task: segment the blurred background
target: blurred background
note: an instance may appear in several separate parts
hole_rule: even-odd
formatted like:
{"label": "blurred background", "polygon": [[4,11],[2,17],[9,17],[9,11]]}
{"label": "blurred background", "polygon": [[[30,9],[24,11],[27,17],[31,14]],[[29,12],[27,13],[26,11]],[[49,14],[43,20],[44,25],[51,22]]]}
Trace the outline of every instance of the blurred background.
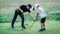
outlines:
{"label": "blurred background", "polygon": [[[37,3],[39,3],[41,7],[43,7],[45,11],[47,16],[47,20],[60,20],[60,0],[0,0],[0,23],[3,22],[11,22],[14,15],[15,9],[17,9],[17,7],[23,4],[32,4],[34,7],[35,3],[39,2]],[[30,21],[34,20],[30,17],[28,13],[24,13],[25,15],[24,14],[25,18],[25,21]],[[20,17],[18,15],[16,22],[17,22],[21,21]],[[36,9],[34,12],[33,10],[33,15],[36,16],[36,11],[37,13]],[[39,17],[38,21],[40,19]],[[28,19],[27,20],[27,18],[28,18]]]}

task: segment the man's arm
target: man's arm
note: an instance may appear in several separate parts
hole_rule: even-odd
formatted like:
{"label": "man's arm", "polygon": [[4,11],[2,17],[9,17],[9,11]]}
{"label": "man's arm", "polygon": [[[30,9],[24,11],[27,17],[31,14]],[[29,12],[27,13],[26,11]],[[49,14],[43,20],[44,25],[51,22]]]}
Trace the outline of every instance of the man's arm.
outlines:
{"label": "man's arm", "polygon": [[37,20],[35,18],[32,14],[32,12],[29,12],[30,16],[35,20]]}
{"label": "man's arm", "polygon": [[23,14],[23,10],[19,7],[18,8]]}

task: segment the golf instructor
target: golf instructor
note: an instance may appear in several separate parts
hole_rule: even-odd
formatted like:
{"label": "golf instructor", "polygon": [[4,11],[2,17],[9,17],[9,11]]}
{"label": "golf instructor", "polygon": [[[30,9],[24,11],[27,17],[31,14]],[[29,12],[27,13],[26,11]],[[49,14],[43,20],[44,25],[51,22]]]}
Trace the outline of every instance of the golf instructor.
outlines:
{"label": "golf instructor", "polygon": [[18,15],[20,16],[22,21],[20,22],[22,22],[21,25],[23,29],[25,29],[24,22],[24,14],[22,13],[27,12],[28,12],[33,19],[35,20],[34,16],[32,15],[31,11],[34,10],[33,6],[30,4],[26,4],[28,5],[21,5],[18,7],[19,8],[15,10],[15,12],[11,25],[12,28],[14,28],[14,23]]}

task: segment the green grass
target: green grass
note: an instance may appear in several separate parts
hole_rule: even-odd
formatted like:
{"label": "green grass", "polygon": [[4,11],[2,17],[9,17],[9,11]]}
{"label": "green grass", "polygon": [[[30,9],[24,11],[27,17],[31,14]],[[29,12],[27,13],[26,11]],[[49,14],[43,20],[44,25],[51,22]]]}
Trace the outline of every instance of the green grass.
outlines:
{"label": "green grass", "polygon": [[[36,21],[34,25],[33,25],[31,29],[29,29],[29,28],[33,22],[33,20],[29,15],[28,13],[24,13],[25,15],[24,14],[25,18],[25,25],[27,29],[23,31],[21,31],[21,18],[18,16],[16,21],[19,21],[15,23],[15,29],[12,29],[11,27],[11,23],[14,13],[15,9],[20,5],[23,4],[29,4],[29,3],[33,5],[34,6],[37,1],[37,0],[36,1],[34,0],[0,0],[0,34],[60,34],[60,0],[38,0],[38,3],[39,3],[41,7],[43,7],[45,11],[47,16],[47,20],[45,24],[46,24],[46,31],[42,32],[38,32],[38,31],[40,27],[40,23],[39,22],[40,18],[39,16],[38,21]],[[37,10],[33,11],[33,15],[36,16],[36,11]],[[30,19],[27,19],[28,18]],[[59,20],[59,21],[58,22],[58,20]],[[27,21],[28,21],[28,22],[27,23]],[[27,24],[29,25],[26,25]]]}
{"label": "green grass", "polygon": [[[34,21],[27,21],[29,22],[25,21],[25,25],[27,29],[26,29],[23,31],[21,31],[21,23],[20,22],[16,22],[15,24],[15,28],[13,30],[10,25],[12,24],[10,23],[0,23],[0,34],[60,34],[60,21],[48,20],[47,19],[45,25],[46,23],[46,31],[42,32],[38,32],[39,28],[40,30],[40,25],[39,21],[36,21],[32,27],[33,28],[29,28],[33,22]],[[29,26],[26,25],[27,23],[28,25]]]}

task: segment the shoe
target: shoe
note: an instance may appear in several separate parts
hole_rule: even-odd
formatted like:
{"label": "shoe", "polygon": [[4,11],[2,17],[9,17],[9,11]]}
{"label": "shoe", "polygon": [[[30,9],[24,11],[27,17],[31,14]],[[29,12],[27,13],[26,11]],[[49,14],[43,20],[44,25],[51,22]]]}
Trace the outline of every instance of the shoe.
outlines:
{"label": "shoe", "polygon": [[43,29],[40,29],[39,32],[43,32]]}
{"label": "shoe", "polygon": [[44,31],[47,29],[43,28]]}
{"label": "shoe", "polygon": [[13,28],[14,28],[14,26],[10,26]]}
{"label": "shoe", "polygon": [[27,28],[24,27],[22,27],[21,31],[23,31]]}
{"label": "shoe", "polygon": [[24,29],[26,29],[26,27],[24,26],[21,27]]}
{"label": "shoe", "polygon": [[24,31],[24,28],[22,28],[21,31]]}

